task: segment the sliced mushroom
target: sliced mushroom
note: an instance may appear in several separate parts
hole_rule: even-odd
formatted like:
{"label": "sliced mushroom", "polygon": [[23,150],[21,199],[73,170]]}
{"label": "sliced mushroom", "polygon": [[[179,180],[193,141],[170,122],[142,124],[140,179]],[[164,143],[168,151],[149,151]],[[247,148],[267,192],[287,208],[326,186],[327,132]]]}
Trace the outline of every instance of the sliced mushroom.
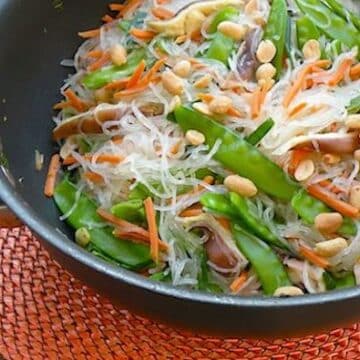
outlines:
{"label": "sliced mushroom", "polygon": [[[179,10],[175,17],[169,20],[159,21],[149,21],[148,26],[152,29],[165,35],[172,36],[178,36],[186,34],[186,24],[188,15],[197,11],[201,13],[205,16],[208,16],[213,13],[225,7],[230,5],[239,7],[243,4],[243,0],[214,0],[212,1],[198,1],[194,3],[191,3]],[[194,31],[194,30],[191,26],[191,30]]]}
{"label": "sliced mushroom", "polygon": [[164,112],[164,105],[161,103],[153,102],[149,102],[144,104],[139,107],[140,111],[146,116],[155,116],[162,115]]}
{"label": "sliced mushroom", "polygon": [[117,107],[105,107],[107,108],[100,109],[96,112],[88,113],[84,115],[79,115],[68,119],[60,123],[53,131],[53,139],[57,141],[61,140],[70,136],[82,133],[89,134],[97,134],[102,132],[101,124],[107,121],[110,121],[118,118],[121,114],[121,110]]}

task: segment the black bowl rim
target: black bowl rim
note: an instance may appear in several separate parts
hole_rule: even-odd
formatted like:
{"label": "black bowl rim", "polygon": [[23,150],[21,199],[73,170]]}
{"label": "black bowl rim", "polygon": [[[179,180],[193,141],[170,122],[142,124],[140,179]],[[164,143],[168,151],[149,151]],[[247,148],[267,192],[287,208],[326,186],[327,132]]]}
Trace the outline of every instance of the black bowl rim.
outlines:
{"label": "black bowl rim", "polygon": [[174,297],[181,300],[233,307],[264,308],[272,308],[276,307],[287,308],[293,308],[299,306],[311,306],[328,303],[340,302],[353,299],[360,296],[360,286],[347,289],[327,292],[319,294],[308,294],[303,296],[288,298],[280,298],[260,296],[254,296],[244,297],[229,295],[216,295],[197,291],[189,290],[158,282],[152,281],[142,276],[130,271],[105,262],[83,249],[58,230],[51,226],[41,218],[21,196],[9,182],[6,169],[2,168],[0,172],[0,197],[15,214],[37,234],[41,239],[69,257],[71,257],[85,265],[112,278],[125,282],[129,285],[138,287],[148,291],[157,293],[165,296]]}

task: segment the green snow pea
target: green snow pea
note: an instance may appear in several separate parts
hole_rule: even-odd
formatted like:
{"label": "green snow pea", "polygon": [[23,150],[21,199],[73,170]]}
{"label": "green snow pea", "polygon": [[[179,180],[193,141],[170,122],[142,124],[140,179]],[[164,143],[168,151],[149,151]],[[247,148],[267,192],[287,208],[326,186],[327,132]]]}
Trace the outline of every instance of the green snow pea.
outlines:
{"label": "green snow pea", "polygon": [[160,272],[155,273],[150,276],[149,275],[149,279],[156,281],[163,282],[170,282],[171,280],[171,274],[170,272],[162,271]]}
{"label": "green snow pea", "polygon": [[355,97],[357,98],[353,98],[347,108],[348,114],[356,114],[360,112],[360,96]]}
{"label": "green snow pea", "polygon": [[300,9],[320,30],[322,32],[329,38],[334,40],[338,40],[350,48],[357,46],[360,47],[360,32],[352,23],[347,21],[337,14],[331,9],[319,0],[295,0],[295,1]]}
{"label": "green snow pea", "polygon": [[276,54],[272,62],[275,67],[277,71],[276,77],[279,78],[281,74],[283,66],[283,60],[285,49],[285,45],[287,32],[288,22],[288,17],[286,0],[273,0],[272,3],[270,13],[268,20],[263,38],[265,40],[271,40],[276,48]]}
{"label": "green snow pea", "polygon": [[139,224],[144,223],[145,219],[146,219],[145,214],[144,206],[143,205],[143,201],[139,199],[134,199],[119,203],[115,205],[111,208],[111,212],[116,216],[132,223]]}
{"label": "green snow pea", "polygon": [[328,272],[324,272],[323,275],[323,279],[327,290],[341,289],[344,288],[352,287],[356,286],[356,282],[355,277],[353,273],[348,273],[344,275],[340,276],[336,276]]}
{"label": "green snow pea", "polygon": [[231,54],[234,48],[234,40],[226,36],[219,32],[217,32],[214,37],[211,41],[211,44],[207,51],[205,55],[206,58],[218,60],[226,65],[228,65],[228,61]]}
{"label": "green snow pea", "polygon": [[128,200],[144,200],[150,196],[151,196],[151,192],[149,190],[145,185],[141,183],[137,183],[137,185],[130,191],[128,196]]}
{"label": "green snow pea", "polygon": [[[85,228],[90,232],[91,244],[102,253],[124,267],[133,270],[140,269],[152,263],[150,255],[149,247],[141,244],[136,244],[132,242],[115,238],[112,233],[112,228],[105,223],[98,215],[96,211],[98,207],[86,195],[81,194],[77,203],[70,215],[66,220],[69,225],[75,229]],[[66,179],[56,186],[54,197],[55,202],[62,213],[65,214],[71,210],[76,200],[77,188]]]}
{"label": "green snow pea", "polygon": [[259,239],[255,236],[249,233],[237,225],[232,225],[232,231],[236,244],[239,249],[249,261],[257,275],[262,286],[263,290],[266,295],[273,295],[277,288],[291,285],[288,275],[282,263],[274,251],[264,242]]}
{"label": "green snow pea", "polygon": [[222,215],[230,219],[237,219],[237,212],[234,208],[229,199],[226,195],[222,194],[207,192],[200,197],[200,203],[204,206],[207,211]]}
{"label": "green snow pea", "polygon": [[311,20],[307,17],[304,16],[297,19],[296,23],[297,37],[298,48],[301,50],[307,41],[312,40],[312,39],[317,40],[319,39],[321,35],[318,28],[317,28]]}
{"label": "green snow pea", "polygon": [[281,242],[281,240],[273,233],[262,219],[258,215],[253,213],[250,209],[248,202],[249,200],[243,197],[236,193],[231,192],[229,195],[230,197],[230,201],[236,211],[237,216],[241,219],[243,224],[245,224],[248,230],[253,234],[270,244],[288,250],[288,248],[285,243]]}
{"label": "green snow pea", "polygon": [[211,281],[207,263],[207,257],[206,252],[202,249],[200,255],[199,253],[200,265],[200,270],[198,276],[198,286],[197,286],[199,290],[206,291],[214,293],[221,293],[222,289],[216,284]]}
{"label": "green snow pea", "polygon": [[145,58],[146,52],[144,48],[139,48],[134,50],[129,54],[128,59],[126,64],[119,66],[111,65],[106,67],[90,73],[83,78],[83,83],[88,89],[93,90],[100,88],[112,81],[129,76],[133,73],[135,69],[141,61]]}
{"label": "green snow pea", "polygon": [[221,144],[214,157],[218,161],[226,168],[237,174],[248,178],[254,182],[258,188],[268,194],[283,200],[290,201],[295,193],[299,189],[299,185],[289,178],[287,174],[279,167],[271,161],[256,148],[250,144],[238,134],[206,116],[187,106],[179,106],[175,111],[175,116],[178,123],[184,132],[193,129],[199,131],[204,134],[208,146],[212,148],[217,141],[221,139]]}
{"label": "green snow pea", "polygon": [[274,123],[273,119],[269,118],[264,122],[254,131],[251,134],[245,138],[248,143],[255,146],[256,145],[261,142],[261,141],[273,127]]}
{"label": "green snow pea", "polygon": [[[296,213],[301,217],[304,222],[310,225],[314,224],[315,217],[321,213],[326,213],[331,212],[331,209],[327,207],[324,203],[319,200],[314,198],[307,193],[304,189],[302,189],[296,193],[291,202],[291,204]],[[343,224],[338,231],[340,234],[354,236],[357,232],[357,228],[355,224],[352,219],[348,218],[344,218]]]}
{"label": "green snow pea", "polygon": [[210,25],[208,29],[208,33],[212,34],[216,32],[217,32],[218,25],[222,22],[227,21],[229,21],[239,15],[239,10],[233,7],[229,6],[223,9],[216,14]]}

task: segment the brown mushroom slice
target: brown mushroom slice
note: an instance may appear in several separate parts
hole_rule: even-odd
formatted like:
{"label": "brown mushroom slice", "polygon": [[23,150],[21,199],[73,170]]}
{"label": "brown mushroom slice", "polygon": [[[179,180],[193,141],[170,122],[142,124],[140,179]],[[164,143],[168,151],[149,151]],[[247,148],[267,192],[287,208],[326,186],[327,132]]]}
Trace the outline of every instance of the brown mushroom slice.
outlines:
{"label": "brown mushroom slice", "polygon": [[107,121],[110,121],[118,118],[120,114],[119,108],[114,108],[110,107],[97,110],[96,116],[90,113],[86,115],[82,116],[78,116],[70,118],[60,123],[53,131],[53,140],[58,141],[64,139],[70,136],[82,133],[89,134],[98,134],[102,132],[101,124]]}
{"label": "brown mushroom slice", "polygon": [[152,29],[158,32],[168,36],[180,36],[186,34],[186,21],[189,14],[197,11],[207,16],[227,6],[234,6],[238,7],[243,4],[243,0],[214,0],[210,1],[199,1],[191,3],[179,10],[175,17],[171,19],[167,20],[159,21],[149,21],[148,26]]}
{"label": "brown mushroom slice", "polygon": [[357,149],[359,149],[360,145],[359,135],[356,131],[351,133],[338,134],[338,133],[321,134],[310,136],[310,139],[294,147],[297,148],[301,148],[308,147],[312,148],[316,150],[314,146],[314,141],[320,151],[325,153],[342,154],[349,154],[353,153]]}

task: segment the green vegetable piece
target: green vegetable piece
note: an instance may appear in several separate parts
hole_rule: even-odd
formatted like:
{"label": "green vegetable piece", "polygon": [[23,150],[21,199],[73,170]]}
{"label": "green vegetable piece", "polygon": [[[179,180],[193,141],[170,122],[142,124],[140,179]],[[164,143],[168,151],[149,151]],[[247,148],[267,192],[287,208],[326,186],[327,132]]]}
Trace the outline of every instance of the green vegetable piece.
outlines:
{"label": "green vegetable piece", "polygon": [[89,231],[84,227],[77,229],[75,233],[75,240],[77,244],[84,248],[90,243],[91,239],[91,237]]}
{"label": "green vegetable piece", "polygon": [[88,89],[93,90],[100,88],[112,81],[122,78],[126,77],[132,74],[137,66],[145,57],[146,51],[141,48],[133,50],[129,56],[126,64],[119,66],[112,65],[98,70],[88,74],[83,78],[83,83]]}
{"label": "green vegetable piece", "polygon": [[300,9],[327,37],[334,40],[338,40],[350,48],[356,47],[360,47],[360,35],[359,31],[352,23],[347,21],[338,15],[331,9],[320,1],[318,0],[295,0]]}
{"label": "green vegetable piece", "polygon": [[121,20],[118,24],[119,29],[126,33],[128,33],[130,30],[132,25],[130,24],[132,24],[130,20]]}
{"label": "green vegetable piece", "polygon": [[281,74],[283,66],[283,60],[285,49],[285,45],[287,32],[288,22],[288,17],[286,0],[273,0],[272,3],[270,13],[263,38],[266,40],[271,40],[274,44],[276,48],[276,53],[275,57],[272,62],[275,67],[277,71],[276,77],[279,78]]}
{"label": "green vegetable piece", "polygon": [[239,15],[239,10],[233,7],[229,6],[230,7],[226,7],[218,12],[215,16],[210,25],[208,29],[208,33],[213,34],[213,33],[217,32],[218,25],[222,22],[231,20]]}
{"label": "green vegetable piece", "polygon": [[236,193],[231,192],[229,195],[230,197],[230,201],[233,206],[237,211],[237,215],[242,221],[250,232],[270,244],[284,249],[288,249],[288,247],[270,230],[266,224],[258,215],[253,213],[250,209],[248,204],[248,200]]}
{"label": "green vegetable piece", "polygon": [[264,292],[267,295],[273,295],[277,288],[291,285],[288,275],[282,263],[274,251],[264,242],[247,232],[237,225],[233,225],[232,229],[235,241],[239,249],[250,262],[260,281]]}
{"label": "green vegetable piece", "polygon": [[114,205],[111,209],[112,214],[122,219],[132,223],[139,224],[143,223],[146,220],[144,207],[143,205],[143,201],[139,199],[133,199]]}
{"label": "green vegetable piece", "polygon": [[163,282],[170,282],[171,280],[171,273],[166,271],[162,271],[162,272],[155,273],[150,276],[149,275],[149,279],[156,281]]}
{"label": "green vegetable piece", "polygon": [[235,132],[227,128],[219,123],[189,107],[181,106],[175,110],[175,115],[178,123],[184,132],[191,129],[197,130],[204,134],[207,144],[211,149],[217,141],[221,139],[221,144],[214,157],[218,161],[226,168],[237,174],[248,178],[254,182],[258,188],[268,194],[283,200],[290,201],[295,193],[299,189],[299,185],[289,178],[281,168],[271,161],[257,149]]}
{"label": "green vegetable piece", "polygon": [[273,127],[274,123],[273,119],[269,118],[264,122],[253,132],[247,137],[245,138],[248,143],[254,146],[261,142],[261,141]]}
{"label": "green vegetable piece", "polygon": [[359,30],[360,30],[360,16],[359,16],[353,12],[348,9],[336,0],[322,0],[325,4],[337,14],[347,21],[351,21],[355,27]]}
{"label": "green vegetable piece", "polygon": [[211,42],[211,44],[206,53],[205,57],[209,59],[214,59],[219,61],[225,64],[226,65],[228,65],[228,61],[234,48],[234,40],[226,36],[219,32],[215,34],[215,35]]}
{"label": "green vegetable piece", "polygon": [[356,286],[356,282],[355,277],[353,273],[348,273],[344,275],[340,276],[336,276],[328,272],[324,272],[323,275],[323,279],[327,290],[341,289]]}
{"label": "green vegetable piece", "polygon": [[65,214],[72,210],[70,216],[66,219],[67,223],[75,229],[86,228],[90,235],[91,243],[98,249],[107,256],[111,258],[124,267],[134,270],[140,269],[152,263],[150,256],[149,247],[141,244],[136,244],[132,242],[115,238],[112,234],[112,229],[106,225],[98,215],[96,211],[97,207],[86,195],[82,194],[79,198],[74,209],[73,208],[76,200],[77,190],[75,186],[66,179],[57,185],[54,196],[55,202],[62,213]]}
{"label": "green vegetable piece", "polygon": [[312,39],[317,40],[319,39],[321,35],[318,29],[311,20],[307,17],[304,16],[297,19],[296,23],[297,37],[298,48],[301,50],[307,41],[312,40]]}
{"label": "green vegetable piece", "polygon": [[347,108],[348,114],[355,114],[360,113],[360,96],[359,96],[355,98],[351,100],[351,101]]}
{"label": "green vegetable piece", "polygon": [[[331,209],[327,207],[324,203],[319,200],[314,198],[307,193],[304,189],[297,192],[291,201],[291,204],[296,213],[301,217],[304,222],[310,225],[314,225],[315,217],[321,213],[326,213],[331,212]],[[340,234],[345,235],[354,236],[357,232],[357,228],[355,224],[352,219],[348,218],[344,218],[343,224],[338,231]]]}
{"label": "green vegetable piece", "polygon": [[237,212],[232,205],[228,197],[222,194],[207,192],[200,197],[200,203],[209,211],[214,213],[219,214],[231,219],[237,219]]}
{"label": "green vegetable piece", "polygon": [[202,291],[205,291],[213,293],[221,293],[222,289],[216,284],[212,282],[211,283],[207,262],[207,257],[206,253],[203,249],[199,255],[200,263],[200,271],[198,277],[198,289]]}
{"label": "green vegetable piece", "polygon": [[131,200],[144,200],[150,196],[151,196],[151,192],[149,190],[144,184],[140,183],[139,183],[129,192],[128,199]]}

